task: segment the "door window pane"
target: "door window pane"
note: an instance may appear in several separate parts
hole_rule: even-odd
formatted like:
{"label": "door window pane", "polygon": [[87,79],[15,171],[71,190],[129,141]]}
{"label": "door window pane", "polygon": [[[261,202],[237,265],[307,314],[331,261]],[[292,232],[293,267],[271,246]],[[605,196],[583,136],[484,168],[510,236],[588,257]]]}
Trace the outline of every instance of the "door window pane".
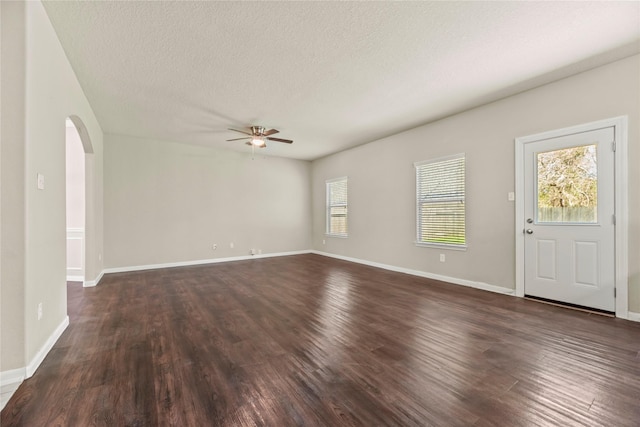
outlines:
{"label": "door window pane", "polygon": [[597,223],[597,168],[596,145],[594,144],[540,153],[537,154],[537,218],[539,223]]}

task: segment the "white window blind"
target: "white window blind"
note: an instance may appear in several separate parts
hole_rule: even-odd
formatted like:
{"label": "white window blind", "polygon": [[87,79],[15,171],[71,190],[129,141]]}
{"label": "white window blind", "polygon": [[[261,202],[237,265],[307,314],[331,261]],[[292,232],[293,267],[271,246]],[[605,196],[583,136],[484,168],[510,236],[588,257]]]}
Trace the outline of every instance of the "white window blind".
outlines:
{"label": "white window blind", "polygon": [[326,234],[337,236],[347,236],[348,232],[348,223],[347,219],[348,213],[348,194],[347,187],[348,181],[346,176],[341,178],[334,179],[326,182],[327,203],[327,209]]}
{"label": "white window blind", "polygon": [[417,209],[417,244],[447,246],[464,248],[466,244],[465,227],[465,154],[459,154],[454,156],[416,163]]}

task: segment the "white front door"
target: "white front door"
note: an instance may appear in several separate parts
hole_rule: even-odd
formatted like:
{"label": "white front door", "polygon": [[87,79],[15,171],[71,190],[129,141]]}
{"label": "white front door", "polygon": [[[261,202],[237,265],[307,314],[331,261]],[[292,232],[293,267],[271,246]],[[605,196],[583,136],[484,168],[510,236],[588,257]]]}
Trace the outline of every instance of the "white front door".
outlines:
{"label": "white front door", "polygon": [[524,221],[523,225],[524,241],[524,294],[542,298],[611,312],[615,311],[615,177],[614,126],[605,128],[527,142],[524,146]]}

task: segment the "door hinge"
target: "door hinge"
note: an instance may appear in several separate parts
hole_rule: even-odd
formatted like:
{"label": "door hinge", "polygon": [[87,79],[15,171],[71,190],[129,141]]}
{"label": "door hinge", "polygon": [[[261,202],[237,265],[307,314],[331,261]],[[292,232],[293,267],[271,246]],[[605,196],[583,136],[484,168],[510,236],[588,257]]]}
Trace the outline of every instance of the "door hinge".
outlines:
{"label": "door hinge", "polygon": [[612,221],[613,225],[616,225],[616,215],[614,215],[616,214],[612,215]]}
{"label": "door hinge", "polygon": [[616,140],[612,141],[611,145],[612,147],[612,151],[615,152],[616,150],[616,141],[614,141]]}

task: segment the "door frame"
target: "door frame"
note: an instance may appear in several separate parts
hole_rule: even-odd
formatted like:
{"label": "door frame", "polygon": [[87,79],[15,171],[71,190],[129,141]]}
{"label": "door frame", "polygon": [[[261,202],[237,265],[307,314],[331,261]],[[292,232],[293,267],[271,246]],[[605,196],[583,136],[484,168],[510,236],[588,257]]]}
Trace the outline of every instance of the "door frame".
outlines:
{"label": "door frame", "polygon": [[614,183],[615,189],[615,215],[616,219],[615,236],[615,287],[616,291],[615,310],[616,317],[627,319],[628,315],[628,162],[627,158],[628,132],[628,115],[611,118],[521,137],[515,138],[515,198],[516,202],[515,211],[516,281],[515,296],[524,297],[525,289],[525,241],[523,231],[525,222],[524,201],[525,192],[524,177],[524,145],[542,140],[609,127],[614,127],[615,149],[614,157],[615,161]]}

